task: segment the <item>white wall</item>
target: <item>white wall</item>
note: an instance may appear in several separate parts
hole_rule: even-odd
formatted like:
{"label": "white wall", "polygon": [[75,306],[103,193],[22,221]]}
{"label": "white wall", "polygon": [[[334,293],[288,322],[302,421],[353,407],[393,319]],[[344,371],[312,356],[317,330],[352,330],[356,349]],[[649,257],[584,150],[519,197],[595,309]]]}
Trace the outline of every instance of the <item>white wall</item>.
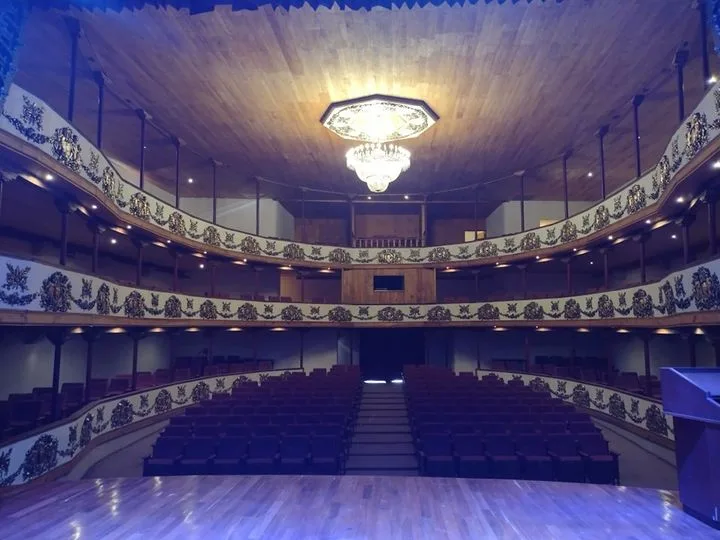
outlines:
{"label": "white wall", "polygon": [[[499,236],[521,232],[520,201],[507,201],[496,208],[486,219],[486,230],[489,237]],[[564,220],[564,201],[525,201],[525,230],[529,230],[540,226],[540,220]],[[569,214],[573,215],[585,210],[594,204],[594,202],[580,201],[569,201]]]}
{"label": "white wall", "polygon": [[[0,400],[5,400],[10,393],[31,393],[33,387],[52,387],[54,346],[40,334],[38,339],[26,344],[25,339],[30,337],[33,331],[11,331],[5,333],[0,344]],[[100,337],[95,344],[93,360],[92,378],[110,378],[117,375],[130,373],[132,369],[132,340],[125,334],[107,334]],[[80,336],[75,336],[63,345],[60,375],[60,383],[71,382],[84,382],[87,344]],[[142,340],[139,346],[138,371],[154,371],[160,368],[167,368],[170,364],[170,354],[167,337],[163,334],[153,334]]]}
{"label": "white wall", "polygon": [[[650,342],[651,374],[659,375],[660,367],[683,366],[688,366],[688,343],[679,335],[654,335]],[[627,334],[610,342],[609,347],[615,362],[615,367],[620,371],[636,372],[640,374],[644,374],[644,353],[642,340],[638,337]],[[704,338],[696,339],[696,359],[698,367],[714,367],[714,352],[711,345]]]}

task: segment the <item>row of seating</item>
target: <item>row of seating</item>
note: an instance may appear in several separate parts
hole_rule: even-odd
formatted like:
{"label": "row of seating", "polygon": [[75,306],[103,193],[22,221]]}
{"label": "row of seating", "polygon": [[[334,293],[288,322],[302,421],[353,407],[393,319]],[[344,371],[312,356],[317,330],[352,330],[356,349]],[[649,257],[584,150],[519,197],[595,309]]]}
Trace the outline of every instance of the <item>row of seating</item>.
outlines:
{"label": "row of seating", "polygon": [[505,383],[495,376],[487,375],[479,379],[434,366],[412,366],[405,369],[405,390],[413,437],[423,473],[432,476],[476,476],[506,478],[524,478],[584,482],[619,483],[618,456],[610,451],[608,444],[587,413],[551,396],[548,392],[535,391],[517,378]]}
{"label": "row of seating", "polygon": [[144,476],[186,474],[338,474],[343,470],[351,428],[355,420],[362,383],[358,366],[334,366],[329,373],[324,370],[314,370],[309,376],[301,371],[284,377],[271,377],[259,383],[246,382],[235,387],[230,394],[215,394],[211,399],[186,409],[183,415],[173,417],[154,445],[152,453],[144,461]]}

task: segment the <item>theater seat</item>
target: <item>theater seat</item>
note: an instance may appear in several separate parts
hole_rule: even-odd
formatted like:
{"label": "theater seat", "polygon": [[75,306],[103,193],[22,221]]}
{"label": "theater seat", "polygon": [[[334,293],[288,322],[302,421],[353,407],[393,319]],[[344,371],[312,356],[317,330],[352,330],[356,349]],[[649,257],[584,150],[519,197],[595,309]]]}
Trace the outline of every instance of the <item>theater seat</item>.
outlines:
{"label": "theater seat", "polygon": [[619,471],[618,454],[610,451],[608,443],[599,432],[595,434],[586,434],[578,435],[577,438],[580,456],[585,460],[585,470],[589,482],[607,484],[615,484],[619,483]]}
{"label": "theater seat", "polygon": [[206,437],[208,438],[195,438],[188,440],[182,457],[178,463],[178,468],[179,474],[186,475],[200,475],[209,474],[211,461],[215,458],[215,452],[216,442],[214,438]]}
{"label": "theater seat", "polygon": [[284,438],[281,445],[279,467],[279,472],[283,474],[306,474],[310,458],[310,439],[306,436],[289,436]]}
{"label": "theater seat", "polygon": [[489,469],[487,457],[485,455],[483,442],[480,436],[472,434],[459,434],[454,436],[453,440],[457,464],[457,472],[459,477],[482,478],[489,476]]}
{"label": "theater seat", "polygon": [[250,441],[248,450],[247,467],[248,474],[274,474],[275,468],[278,458],[278,438],[274,436],[268,437],[253,437]]}
{"label": "theater seat", "polygon": [[552,460],[548,454],[546,445],[542,435],[515,435],[515,442],[516,453],[520,459],[523,478],[534,480],[553,480],[553,473]]}
{"label": "theater seat", "polygon": [[548,453],[553,461],[554,473],[556,480],[567,482],[584,482],[585,478],[585,466],[582,458],[578,452],[574,435],[560,434],[547,435],[547,445]]}
{"label": "theater seat", "polygon": [[511,436],[501,435],[485,437],[485,448],[486,454],[490,462],[490,472],[494,478],[521,478],[521,465],[520,460],[516,453],[514,441]]}
{"label": "theater seat", "polygon": [[151,456],[144,459],[143,476],[158,476],[173,475],[177,473],[176,468],[176,464],[182,456],[185,444],[185,439],[178,437],[160,437],[153,446],[153,451]]}
{"label": "theater seat", "polygon": [[342,469],[343,461],[342,438],[335,436],[317,436],[312,439],[311,449],[310,470],[313,474],[338,474]]}
{"label": "theater seat", "polygon": [[420,440],[420,455],[421,469],[424,475],[429,476],[450,477],[455,476],[455,467],[451,441],[448,435],[440,434],[429,434],[423,436]]}
{"label": "theater seat", "polygon": [[236,475],[244,473],[246,464],[245,462],[248,443],[247,437],[225,437],[220,439],[216,450],[215,457],[210,468],[212,474]]}

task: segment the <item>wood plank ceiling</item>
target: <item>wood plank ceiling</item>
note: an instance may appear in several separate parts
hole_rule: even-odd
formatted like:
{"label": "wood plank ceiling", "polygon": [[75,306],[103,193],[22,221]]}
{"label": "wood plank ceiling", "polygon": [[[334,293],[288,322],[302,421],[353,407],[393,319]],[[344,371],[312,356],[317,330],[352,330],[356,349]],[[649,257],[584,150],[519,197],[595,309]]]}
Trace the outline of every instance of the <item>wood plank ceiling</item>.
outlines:
{"label": "wood plank ceiling", "polygon": [[[560,161],[539,168],[535,167],[574,146],[576,155],[570,160],[571,199],[592,200],[599,198],[597,141],[593,135],[599,125],[610,122],[611,130],[606,140],[609,191],[634,178],[630,100],[635,93],[651,91],[641,110],[643,166],[648,168],[659,156],[677,124],[675,83],[670,62],[679,44],[688,40],[692,58],[685,74],[688,110],[698,102],[703,92],[699,54],[699,17],[689,1],[627,0],[597,0],[557,4],[450,6],[356,12],[310,8],[232,12],[229,8],[194,16],[182,11],[148,8],[136,12],[104,13],[75,12],[83,28],[82,49],[88,63],[86,70],[101,69],[108,77],[111,92],[148,111],[162,130],[182,138],[198,157],[186,152],[183,177],[193,175],[203,180],[182,188],[189,194],[208,195],[209,156],[226,164],[221,174],[221,196],[247,195],[251,189],[247,181],[256,175],[293,186],[303,185],[345,193],[365,193],[362,184],[344,166],[344,155],[350,144],[324,129],[318,120],[329,103],[377,92],[425,100],[440,116],[439,122],[421,137],[406,144],[413,154],[412,166],[391,188],[398,193],[444,190],[475,183],[488,184],[482,195],[489,211],[499,201],[518,196],[517,180],[491,181],[528,168],[528,198],[562,198]],[[17,82],[65,111],[63,91],[69,47],[65,26],[59,14],[34,13],[21,57]],[[107,103],[106,150],[127,163],[138,159],[139,122],[120,100]],[[148,167],[154,180],[172,193],[174,154],[163,133],[149,135]],[[88,74],[79,91],[78,120],[94,135],[93,88]],[[297,190],[285,190],[280,196],[298,196]],[[467,198],[468,192],[448,198]]]}

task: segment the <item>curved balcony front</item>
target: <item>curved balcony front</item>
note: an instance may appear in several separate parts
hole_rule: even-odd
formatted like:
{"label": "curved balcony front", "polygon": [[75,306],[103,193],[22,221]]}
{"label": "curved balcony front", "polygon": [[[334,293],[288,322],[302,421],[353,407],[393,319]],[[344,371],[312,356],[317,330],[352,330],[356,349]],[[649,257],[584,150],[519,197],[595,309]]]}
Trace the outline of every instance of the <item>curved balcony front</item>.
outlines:
{"label": "curved balcony front", "polygon": [[706,164],[720,151],[720,87],[714,87],[672,137],[663,156],[651,172],[644,175],[607,199],[564,221],[529,231],[473,242],[430,247],[404,248],[355,248],[301,243],[253,235],[219,226],[190,215],[154,197],[121,177],[108,159],[72,126],[40,100],[16,86],[11,86],[0,123],[0,146],[14,153],[17,170],[5,170],[9,174],[32,175],[38,183],[51,171],[66,180],[79,194],[80,199],[92,199],[110,213],[112,219],[137,227],[195,250],[207,251],[213,254],[279,264],[292,262],[308,266],[339,267],[384,265],[424,265],[428,266],[497,264],[520,258],[543,257],[579,248],[628,226],[674,211],[678,194],[685,197],[713,173]]}

